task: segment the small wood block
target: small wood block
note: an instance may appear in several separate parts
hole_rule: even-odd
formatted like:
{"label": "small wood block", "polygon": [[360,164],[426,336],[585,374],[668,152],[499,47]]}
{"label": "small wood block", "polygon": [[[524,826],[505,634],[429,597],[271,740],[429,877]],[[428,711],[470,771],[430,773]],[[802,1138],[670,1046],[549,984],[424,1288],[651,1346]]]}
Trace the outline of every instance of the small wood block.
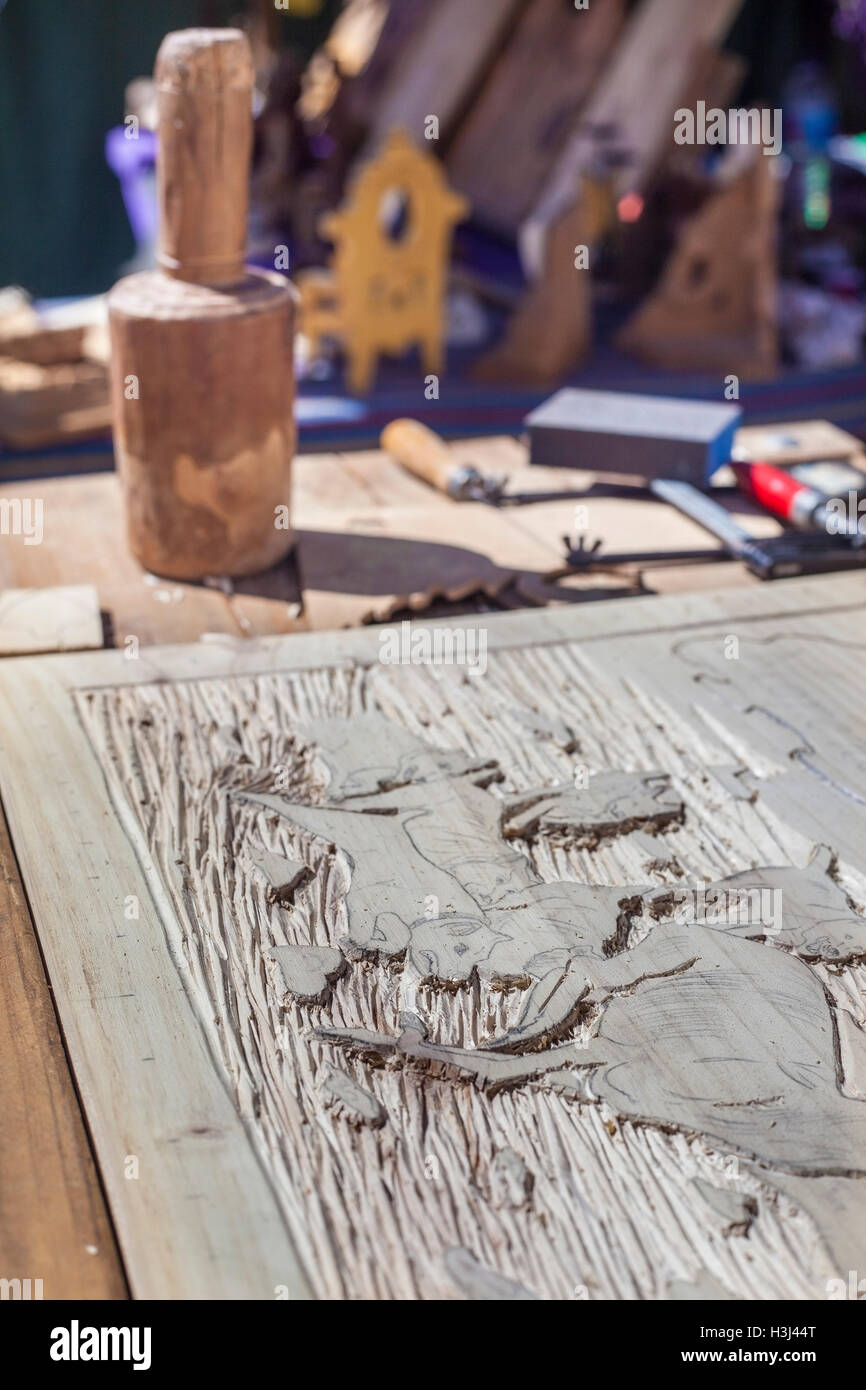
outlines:
{"label": "small wood block", "polygon": [[35,589],[8,589],[0,593],[0,656],[94,649],[103,647],[103,630],[96,587],[90,585]]}
{"label": "small wood block", "polygon": [[12,448],[36,448],[106,431],[110,425],[109,395],[107,370],[102,363],[84,360],[47,366],[10,357],[0,357],[0,439]]}
{"label": "small wood block", "polygon": [[736,433],[732,458],[738,461],[751,462],[766,461],[781,465],[822,460],[840,460],[853,459],[864,451],[863,441],[828,421],[819,419],[766,425],[741,427]]}
{"label": "small wood block", "polygon": [[739,406],[632,394],[564,388],[528,415],[526,424],[529,431],[531,463],[550,466],[591,469],[680,479],[702,484],[730,458],[736,427],[742,413]]}
{"label": "small wood block", "polygon": [[478,381],[509,381],[522,384],[552,385],[586,357],[591,345],[592,323],[591,282],[588,272],[575,273],[575,247],[593,247],[614,219],[614,206],[610,184],[595,178],[583,177],[579,193],[552,222],[545,239],[540,275],[528,288],[508,322],[502,339],[477,362],[473,374]]}
{"label": "small wood block", "polygon": [[83,326],[52,329],[40,326],[28,332],[3,334],[0,330],[3,352],[13,358],[44,366],[50,366],[78,361],[84,356],[85,330]]}

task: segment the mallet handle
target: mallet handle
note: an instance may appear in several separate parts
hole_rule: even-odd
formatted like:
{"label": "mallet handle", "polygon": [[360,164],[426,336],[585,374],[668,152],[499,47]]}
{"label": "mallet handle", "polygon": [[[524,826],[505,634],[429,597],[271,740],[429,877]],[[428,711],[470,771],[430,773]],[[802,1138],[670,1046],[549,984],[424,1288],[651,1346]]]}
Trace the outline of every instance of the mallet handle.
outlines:
{"label": "mallet handle", "polygon": [[243,278],[247,228],[248,184],[252,142],[252,103],[253,65],[248,39],[237,29],[189,29],[170,33],[159,48],[155,68],[159,137],[158,162],[159,234],[157,260],[161,269],[173,277],[194,283],[218,285],[236,282]]}

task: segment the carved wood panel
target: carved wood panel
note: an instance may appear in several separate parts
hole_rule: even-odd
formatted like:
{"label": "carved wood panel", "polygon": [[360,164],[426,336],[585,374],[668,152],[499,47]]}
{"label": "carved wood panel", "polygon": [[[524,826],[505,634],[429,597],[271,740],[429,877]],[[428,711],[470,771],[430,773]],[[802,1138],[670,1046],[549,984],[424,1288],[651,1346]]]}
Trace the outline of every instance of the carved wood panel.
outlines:
{"label": "carved wood panel", "polygon": [[[863,823],[862,753],[850,751],[861,717],[854,705],[837,700],[832,731],[809,685],[833,652],[850,679],[866,664],[851,614],[757,621],[740,621],[738,657],[728,660],[724,622],[571,639],[536,618],[544,642],[493,643],[484,675],[453,666],[379,665],[374,633],[352,639],[365,658],[277,669],[192,672],[192,658],[168,661],[159,679],[75,680],[70,700],[101,779],[99,813],[119,825],[153,897],[144,932],[162,935],[216,1073],[241,1124],[230,1144],[253,1149],[301,1270],[291,1292],[331,1298],[533,1298],[818,1297],[863,1254],[866,1063],[863,1003],[866,882],[851,848]],[[62,1018],[82,1007],[61,997]]]}

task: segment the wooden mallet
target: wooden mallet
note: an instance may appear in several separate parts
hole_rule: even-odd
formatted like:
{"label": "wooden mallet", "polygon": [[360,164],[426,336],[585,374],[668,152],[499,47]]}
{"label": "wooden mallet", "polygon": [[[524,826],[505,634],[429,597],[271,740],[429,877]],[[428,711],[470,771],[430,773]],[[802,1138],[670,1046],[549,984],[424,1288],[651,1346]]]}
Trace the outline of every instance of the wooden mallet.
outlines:
{"label": "wooden mallet", "polygon": [[168,34],[157,55],[159,237],[156,270],[133,275],[116,284],[109,297],[112,356],[112,404],[118,465],[124,488],[129,537],[133,553],[149,571],[181,579],[254,573],[276,563],[292,546],[288,507],[295,434],[293,416],[293,289],[281,275],[244,268],[252,119],[253,66],[248,41],[238,29],[192,29]]}

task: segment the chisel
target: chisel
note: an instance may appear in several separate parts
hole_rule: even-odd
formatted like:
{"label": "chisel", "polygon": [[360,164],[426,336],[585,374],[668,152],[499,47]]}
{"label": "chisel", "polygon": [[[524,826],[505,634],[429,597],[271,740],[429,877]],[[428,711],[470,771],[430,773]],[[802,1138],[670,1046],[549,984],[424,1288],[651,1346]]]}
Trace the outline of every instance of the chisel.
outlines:
{"label": "chisel", "polygon": [[862,564],[861,553],[841,547],[832,547],[830,540],[817,533],[812,535],[784,534],[770,539],[756,540],[717,502],[688,483],[666,479],[658,479],[650,483],[652,494],[672,505],[719,539],[727,552],[745,563],[748,569],[762,579],[772,579]]}
{"label": "chisel", "polygon": [[506,491],[508,478],[485,475],[473,466],[459,463],[444,440],[421,422],[408,418],[393,420],[381,431],[380,446],[409,472],[456,501],[474,501],[500,506],[567,500],[585,497],[586,491],[573,490],[510,493]]}
{"label": "chisel", "polygon": [[741,487],[762,506],[794,527],[804,530],[816,530],[853,539],[858,537],[857,522],[846,521],[842,526],[830,525],[830,518],[837,522],[836,514],[828,509],[828,499],[826,495],[785,470],[764,462],[732,462],[731,466]]}

